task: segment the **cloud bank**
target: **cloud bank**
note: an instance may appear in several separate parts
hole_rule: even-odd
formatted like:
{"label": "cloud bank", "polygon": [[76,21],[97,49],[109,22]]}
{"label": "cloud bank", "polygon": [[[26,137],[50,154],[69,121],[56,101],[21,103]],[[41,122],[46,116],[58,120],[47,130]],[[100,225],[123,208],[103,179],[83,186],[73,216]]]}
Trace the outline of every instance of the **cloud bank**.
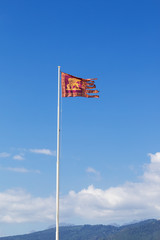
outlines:
{"label": "cloud bank", "polygon": [[[115,223],[122,224],[135,220],[140,220],[150,218],[160,218],[160,154],[159,152],[155,154],[149,154],[150,158],[150,163],[144,166],[144,172],[139,182],[127,182],[120,186],[109,188],[105,190],[99,189],[91,186],[78,192],[70,191],[67,196],[62,196],[60,200],[60,222],[71,222],[76,224],[83,223],[87,223],[94,224],[98,223],[107,224]],[[45,198],[36,198],[25,192],[20,190],[11,190],[0,194],[0,222],[21,222],[42,221],[46,221],[50,220],[55,221],[55,198],[51,197]]]}

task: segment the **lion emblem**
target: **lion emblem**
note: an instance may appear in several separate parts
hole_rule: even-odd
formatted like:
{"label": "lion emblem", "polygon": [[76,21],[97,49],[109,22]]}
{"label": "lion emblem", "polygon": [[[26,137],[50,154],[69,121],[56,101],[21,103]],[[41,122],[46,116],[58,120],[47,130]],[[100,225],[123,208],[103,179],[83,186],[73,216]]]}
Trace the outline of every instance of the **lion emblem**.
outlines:
{"label": "lion emblem", "polygon": [[80,88],[81,84],[81,80],[80,80],[76,78],[68,78],[68,82],[69,82],[67,85],[66,91],[67,90],[82,90]]}

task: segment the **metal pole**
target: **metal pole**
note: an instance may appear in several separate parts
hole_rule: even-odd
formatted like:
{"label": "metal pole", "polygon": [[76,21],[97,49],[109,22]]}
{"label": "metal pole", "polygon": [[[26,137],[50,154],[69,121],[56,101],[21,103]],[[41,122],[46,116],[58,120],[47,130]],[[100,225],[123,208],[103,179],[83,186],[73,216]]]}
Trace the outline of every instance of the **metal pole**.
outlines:
{"label": "metal pole", "polygon": [[60,66],[58,66],[58,100],[57,117],[57,173],[56,190],[56,240],[59,240],[59,164],[60,148]]}

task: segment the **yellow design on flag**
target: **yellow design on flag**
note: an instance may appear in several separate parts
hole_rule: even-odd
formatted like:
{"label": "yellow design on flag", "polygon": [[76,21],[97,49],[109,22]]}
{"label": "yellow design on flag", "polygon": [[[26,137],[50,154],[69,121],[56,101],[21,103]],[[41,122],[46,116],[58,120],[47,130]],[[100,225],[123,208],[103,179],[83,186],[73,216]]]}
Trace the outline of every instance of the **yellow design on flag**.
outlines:
{"label": "yellow design on flag", "polygon": [[82,90],[79,88],[81,81],[82,80],[77,80],[77,78],[68,78],[68,82],[69,82],[67,85],[66,91],[67,90]]}

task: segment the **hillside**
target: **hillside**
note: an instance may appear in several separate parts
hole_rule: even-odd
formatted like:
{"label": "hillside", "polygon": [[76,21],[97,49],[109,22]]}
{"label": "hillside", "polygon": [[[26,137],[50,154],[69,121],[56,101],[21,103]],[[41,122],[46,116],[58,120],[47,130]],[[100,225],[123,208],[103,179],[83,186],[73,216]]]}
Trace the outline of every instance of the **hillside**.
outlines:
{"label": "hillside", "polygon": [[[152,219],[154,220],[148,220],[141,222],[124,226],[118,227],[107,225],[109,226],[101,225],[92,225],[74,226],[70,226],[60,227],[60,240],[95,240],[160,240],[160,221],[156,220]],[[0,238],[0,240],[55,240],[55,228],[37,232],[29,234],[14,236],[8,237],[4,237]]]}

